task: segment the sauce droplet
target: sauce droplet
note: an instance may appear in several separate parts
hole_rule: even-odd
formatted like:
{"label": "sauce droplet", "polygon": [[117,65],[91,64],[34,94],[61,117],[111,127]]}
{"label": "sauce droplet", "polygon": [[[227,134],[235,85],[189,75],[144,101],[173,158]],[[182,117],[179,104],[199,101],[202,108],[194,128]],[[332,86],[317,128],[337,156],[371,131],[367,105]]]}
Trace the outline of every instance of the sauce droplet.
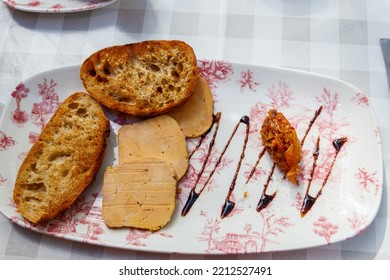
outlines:
{"label": "sauce droplet", "polygon": [[265,208],[272,202],[276,195],[277,191],[276,191],[271,195],[267,195],[269,194],[262,193],[262,195],[260,199],[256,208],[257,211],[259,212],[263,210]]}
{"label": "sauce droplet", "polygon": [[185,205],[182,210],[181,215],[183,216],[187,215],[190,210],[192,207],[192,206],[198,198],[200,194],[198,193],[193,189],[191,189],[191,191],[189,195],[188,199]]}

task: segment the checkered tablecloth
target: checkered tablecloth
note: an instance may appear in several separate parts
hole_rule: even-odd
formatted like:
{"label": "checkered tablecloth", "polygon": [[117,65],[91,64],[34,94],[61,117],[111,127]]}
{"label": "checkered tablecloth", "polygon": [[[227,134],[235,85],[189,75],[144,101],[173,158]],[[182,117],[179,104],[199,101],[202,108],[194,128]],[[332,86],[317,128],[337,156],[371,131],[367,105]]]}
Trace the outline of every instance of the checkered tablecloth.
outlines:
{"label": "checkered tablecloth", "polygon": [[58,13],[52,14],[20,12],[0,3],[0,112],[12,91],[19,82],[40,72],[68,65],[80,64],[90,53],[107,46],[127,43],[150,39],[178,39],[186,41],[194,48],[198,58],[213,59],[222,59],[234,62],[289,67],[327,75],[352,83],[367,94],[377,116],[383,144],[384,186],[383,198],[377,217],[367,230],[352,239],[326,246],[302,250],[233,256],[213,256],[149,253],[115,249],[74,242],[39,234],[15,225],[0,214],[0,259],[214,259],[390,259],[390,219],[388,182],[386,178],[390,173],[390,93],[387,83],[383,58],[379,42],[379,38],[390,38],[390,1],[386,0],[238,0],[232,1],[214,0],[119,0],[112,5],[97,10],[75,13]]}

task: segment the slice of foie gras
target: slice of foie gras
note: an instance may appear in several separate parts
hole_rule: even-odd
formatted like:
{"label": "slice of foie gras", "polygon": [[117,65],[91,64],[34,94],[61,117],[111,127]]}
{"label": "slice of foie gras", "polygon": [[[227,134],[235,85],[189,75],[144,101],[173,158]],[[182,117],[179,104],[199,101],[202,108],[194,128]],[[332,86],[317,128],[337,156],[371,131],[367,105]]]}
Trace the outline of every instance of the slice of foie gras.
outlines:
{"label": "slice of foie gras", "polygon": [[213,96],[211,91],[206,80],[202,77],[198,75],[196,87],[194,93],[190,99],[183,105],[179,107],[168,113],[172,117],[176,120],[183,131],[186,137],[194,138],[200,136],[208,131],[212,125],[213,121]]}
{"label": "slice of foie gras", "polygon": [[178,124],[173,118],[166,115],[162,115],[157,117],[145,120],[137,123],[125,125],[120,128],[118,132],[118,146],[119,162],[124,162],[133,160],[137,158],[148,158],[152,157],[161,159],[170,163],[175,172],[176,179],[179,180],[183,177],[187,170],[188,166],[188,153],[186,139]]}
{"label": "slice of foie gras", "polygon": [[176,192],[177,182],[174,178],[174,171],[168,163],[162,160],[156,159],[141,159],[133,161],[121,163],[114,167],[107,169],[104,176],[103,197],[103,205],[102,209],[104,222],[109,227],[115,228],[128,227],[155,231],[168,224],[174,211],[176,203]]}

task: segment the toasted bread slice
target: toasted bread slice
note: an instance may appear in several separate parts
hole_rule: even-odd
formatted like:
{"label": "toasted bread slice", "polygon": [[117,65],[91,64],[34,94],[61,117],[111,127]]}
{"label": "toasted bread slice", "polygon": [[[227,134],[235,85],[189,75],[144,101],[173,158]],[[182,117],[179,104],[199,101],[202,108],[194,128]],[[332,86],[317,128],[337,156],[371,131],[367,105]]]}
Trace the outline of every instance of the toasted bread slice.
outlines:
{"label": "toasted bread slice", "polygon": [[188,166],[188,153],[186,139],[177,122],[171,117],[167,115],[163,115],[152,118],[136,123],[122,126],[118,131],[118,146],[119,162],[131,161],[138,158],[146,158],[155,157],[166,161],[170,163],[175,172],[175,178],[178,180],[183,177],[187,170]]}
{"label": "toasted bread slice", "polygon": [[37,140],[33,145],[21,165],[18,171],[13,194],[13,198],[18,210],[25,218],[33,223],[38,223],[52,218],[69,207],[92,181],[99,169],[103,158],[106,146],[106,139],[109,134],[109,123],[105,116],[101,107],[89,94],[78,92],[64,100],[42,131]]}
{"label": "toasted bread slice", "polygon": [[183,104],[191,97],[196,84],[197,66],[196,57],[192,48],[187,44],[181,41],[171,40],[154,40],[118,46],[113,46],[97,51],[85,60],[80,69],[80,76],[85,88],[94,98],[107,107],[136,116],[154,116],[166,113]]}
{"label": "toasted bread slice", "polygon": [[177,182],[174,178],[174,172],[169,163],[160,159],[152,158],[149,159],[145,158],[121,163],[114,167],[106,170],[104,178],[103,195],[103,205],[102,210],[104,222],[107,226],[115,228],[126,227],[145,229],[153,231],[157,230],[164,226],[170,221],[176,205],[176,192]]}
{"label": "toasted bread slice", "polygon": [[210,128],[213,122],[213,96],[211,91],[208,85],[206,80],[202,77],[198,75],[196,86],[194,93],[190,99],[183,105],[179,107],[168,113],[168,115],[174,118],[178,123],[184,133],[186,137],[193,138],[198,137],[207,132]]}

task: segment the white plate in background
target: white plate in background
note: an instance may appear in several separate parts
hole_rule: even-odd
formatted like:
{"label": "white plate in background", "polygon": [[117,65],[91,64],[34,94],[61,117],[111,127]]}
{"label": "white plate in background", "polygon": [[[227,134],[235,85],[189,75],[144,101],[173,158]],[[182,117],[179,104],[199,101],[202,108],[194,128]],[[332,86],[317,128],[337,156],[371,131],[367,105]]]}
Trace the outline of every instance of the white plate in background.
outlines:
{"label": "white plate in background", "polygon": [[117,0],[1,0],[4,4],[14,9],[28,12],[49,13],[62,13],[77,12],[96,9],[101,8],[114,3]]}

